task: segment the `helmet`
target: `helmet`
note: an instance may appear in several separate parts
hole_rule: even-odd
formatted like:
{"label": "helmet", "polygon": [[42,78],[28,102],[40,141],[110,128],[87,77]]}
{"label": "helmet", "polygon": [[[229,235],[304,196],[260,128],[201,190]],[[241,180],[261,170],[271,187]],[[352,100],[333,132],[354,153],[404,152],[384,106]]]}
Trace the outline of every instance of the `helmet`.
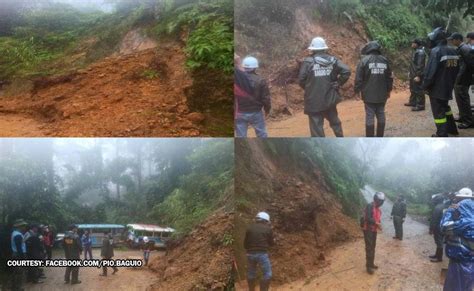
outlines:
{"label": "helmet", "polygon": [[144,243],[148,243],[149,242],[149,238],[147,236],[143,237],[143,239]]}
{"label": "helmet", "polygon": [[377,51],[380,52],[381,48],[382,48],[380,44],[376,41],[370,41],[362,48],[361,53],[362,55],[366,55],[373,51]]}
{"label": "helmet", "polygon": [[377,205],[378,206],[380,207],[384,202],[385,198],[385,194],[382,192],[376,192],[374,195],[374,201]]}
{"label": "helmet", "polygon": [[258,60],[254,57],[250,56],[246,56],[242,62],[242,67],[245,69],[254,69],[259,68],[259,64]]}
{"label": "helmet", "polygon": [[307,48],[310,50],[318,51],[319,50],[327,50],[328,48],[328,47],[324,39],[320,37],[314,37],[309,47]]}
{"label": "helmet", "polygon": [[469,188],[462,188],[456,193],[456,197],[459,198],[474,198],[472,190]]}
{"label": "helmet", "polygon": [[430,42],[430,46],[431,48],[435,46],[440,42],[446,39],[447,35],[447,34],[443,27],[439,27],[435,29],[430,33],[428,34],[428,38]]}
{"label": "helmet", "polygon": [[268,213],[264,212],[259,212],[256,217],[258,219],[264,220],[268,222],[270,222],[270,217]]}

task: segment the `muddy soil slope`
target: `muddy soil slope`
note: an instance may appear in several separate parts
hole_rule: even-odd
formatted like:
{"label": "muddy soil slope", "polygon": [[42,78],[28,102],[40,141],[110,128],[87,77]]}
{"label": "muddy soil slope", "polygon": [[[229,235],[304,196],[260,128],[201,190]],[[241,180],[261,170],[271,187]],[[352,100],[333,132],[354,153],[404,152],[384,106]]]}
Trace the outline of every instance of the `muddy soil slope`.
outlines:
{"label": "muddy soil slope", "polygon": [[319,169],[308,159],[295,160],[284,155],[277,156],[272,153],[272,147],[256,139],[238,140],[236,146],[237,156],[246,158],[236,160],[236,196],[238,216],[236,222],[236,241],[235,245],[237,266],[239,271],[237,280],[243,282],[245,278],[245,252],[242,245],[246,227],[252,220],[257,211],[267,211],[270,215],[276,239],[276,244],[270,251],[273,268],[273,282],[278,285],[294,281],[309,276],[327,264],[327,251],[342,243],[349,242],[360,236],[356,221],[343,214],[341,205],[332,193]]}
{"label": "muddy soil slope", "polygon": [[150,264],[150,269],[154,272],[153,281],[154,282],[148,290],[223,290],[231,284],[232,260],[232,249],[229,244],[228,240],[232,237],[233,227],[233,214],[219,210],[200,225],[182,240],[171,246],[171,248],[164,257],[158,257],[152,260]]}
{"label": "muddy soil slope", "polygon": [[[216,116],[203,110],[190,109],[188,95],[195,95],[194,77],[186,70],[186,55],[181,41],[167,40],[156,42],[143,36],[137,31],[131,31],[124,38],[117,52],[82,69],[60,76],[39,78],[31,81],[31,89],[21,93],[0,98],[0,111],[2,115],[12,117],[7,120],[0,119],[0,127],[14,128],[1,134],[7,136],[171,136],[199,136],[212,134],[208,128],[214,123]],[[219,120],[220,124],[231,123],[231,109],[226,120]],[[12,129],[20,127],[24,124],[28,125],[28,131]]]}

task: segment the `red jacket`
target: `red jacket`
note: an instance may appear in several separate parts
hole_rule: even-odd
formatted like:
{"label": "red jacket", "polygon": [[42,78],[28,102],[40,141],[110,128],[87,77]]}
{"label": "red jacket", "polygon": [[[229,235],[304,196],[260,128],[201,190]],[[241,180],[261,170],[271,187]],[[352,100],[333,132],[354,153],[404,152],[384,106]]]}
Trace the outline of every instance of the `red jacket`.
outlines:
{"label": "red jacket", "polygon": [[[379,207],[375,207],[375,203],[371,203],[369,204],[368,204],[364,212],[364,223],[363,230],[366,231],[377,232],[377,224],[381,224],[381,210]],[[368,217],[368,210],[371,209],[372,213]]]}

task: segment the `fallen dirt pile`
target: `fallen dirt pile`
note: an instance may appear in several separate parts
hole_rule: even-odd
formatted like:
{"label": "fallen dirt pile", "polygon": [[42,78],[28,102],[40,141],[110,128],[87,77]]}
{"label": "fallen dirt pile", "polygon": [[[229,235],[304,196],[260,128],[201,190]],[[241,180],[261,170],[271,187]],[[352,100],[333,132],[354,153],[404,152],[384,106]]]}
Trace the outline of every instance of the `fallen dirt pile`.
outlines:
{"label": "fallen dirt pile", "polygon": [[273,281],[279,284],[290,282],[310,275],[327,264],[326,257],[327,251],[334,248],[338,245],[360,237],[360,232],[356,221],[343,214],[341,205],[331,191],[319,169],[309,160],[295,160],[289,157],[277,156],[272,153],[271,146],[265,145],[257,140],[239,141],[237,155],[246,159],[237,160],[236,165],[236,200],[248,202],[237,206],[240,221],[236,221],[237,236],[238,240],[235,245],[240,274],[240,278],[245,278],[245,254],[242,246],[245,233],[245,227],[252,219],[257,211],[268,211],[271,217],[273,227],[276,240],[276,244],[270,251],[274,275]]}
{"label": "fallen dirt pile", "polygon": [[[316,11],[315,4],[301,5],[294,10],[293,22],[285,28],[280,27],[280,31],[274,31],[275,24],[269,20],[257,27],[245,26],[236,28],[236,53],[240,55],[253,54],[262,60],[262,68],[260,72],[269,82],[271,88],[273,113],[271,118],[278,119],[303,108],[303,91],[299,86],[297,80],[300,64],[308,54],[307,48],[312,38],[319,36],[324,37],[329,48],[329,53],[335,56],[350,67],[352,73],[350,79],[341,89],[340,93],[346,99],[354,98],[354,83],[356,67],[360,59],[360,51],[369,39],[361,22],[356,20],[348,20],[340,24],[336,24],[332,21],[317,20],[311,15],[311,11]],[[397,78],[395,82],[395,89],[405,87]]]}
{"label": "fallen dirt pile", "polygon": [[27,94],[1,99],[0,110],[4,112],[32,117],[42,123],[43,134],[54,136],[196,136],[201,134],[202,124],[207,117],[199,112],[191,112],[186,99],[186,89],[192,85],[192,79],[186,70],[185,63],[186,57],[180,44],[176,42],[165,42],[154,49],[148,49],[124,55],[109,57],[95,63],[86,68],[65,76],[50,78],[42,78],[34,81],[34,88]]}
{"label": "fallen dirt pile", "polygon": [[165,256],[157,258],[151,261],[150,266],[151,270],[157,273],[158,280],[150,286],[150,290],[223,290],[227,287],[229,287],[232,269],[232,248],[230,247],[228,239],[232,237],[233,229],[233,215],[219,210],[184,238],[172,246]]}

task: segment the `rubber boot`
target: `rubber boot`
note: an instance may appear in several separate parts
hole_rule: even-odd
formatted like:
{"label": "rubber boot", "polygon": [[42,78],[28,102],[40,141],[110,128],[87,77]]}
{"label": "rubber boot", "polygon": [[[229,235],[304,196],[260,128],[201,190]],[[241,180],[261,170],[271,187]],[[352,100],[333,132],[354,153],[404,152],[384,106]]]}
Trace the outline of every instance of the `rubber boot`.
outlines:
{"label": "rubber boot", "polygon": [[256,284],[256,280],[255,279],[249,280],[249,279],[247,280],[249,291],[255,291]]}
{"label": "rubber boot", "polygon": [[378,123],[377,126],[377,137],[384,137],[385,123]]}
{"label": "rubber boot", "polygon": [[260,291],[268,291],[270,286],[270,280],[261,280],[260,283]]}
{"label": "rubber boot", "polygon": [[453,116],[451,113],[451,115],[447,115],[447,130],[449,134],[457,136],[459,135],[458,129]]}
{"label": "rubber boot", "polygon": [[366,125],[366,137],[374,137],[375,129],[375,125]]}
{"label": "rubber boot", "polygon": [[429,260],[434,263],[441,262],[442,262],[443,248],[437,248],[436,253],[436,258]]}
{"label": "rubber boot", "polygon": [[436,134],[431,137],[448,137],[448,130],[446,122],[441,124],[436,124],[437,130]]}

